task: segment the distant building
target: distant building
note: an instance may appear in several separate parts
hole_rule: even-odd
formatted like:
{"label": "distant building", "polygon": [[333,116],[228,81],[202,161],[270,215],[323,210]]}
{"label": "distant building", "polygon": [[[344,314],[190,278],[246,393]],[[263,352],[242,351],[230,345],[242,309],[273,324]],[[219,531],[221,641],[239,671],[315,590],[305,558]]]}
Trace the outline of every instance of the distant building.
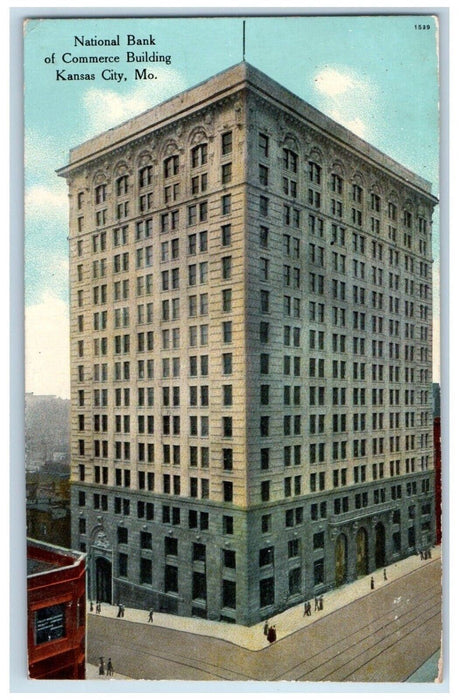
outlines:
{"label": "distant building", "polygon": [[434,453],[435,475],[435,501],[436,523],[436,542],[440,545],[442,538],[442,470],[441,447],[441,392],[439,384],[435,383],[432,385],[433,389],[433,437]]}
{"label": "distant building", "polygon": [[69,503],[63,505],[50,502],[46,499],[41,499],[28,504],[26,510],[26,517],[27,533],[28,537],[46,542],[57,546],[66,547],[71,547],[70,524],[70,508]]}
{"label": "distant building", "polygon": [[433,407],[432,411],[433,413],[433,417],[441,417],[441,395],[440,384],[436,383],[432,383],[432,397]]}
{"label": "distant building", "polygon": [[84,554],[28,539],[27,546],[28,667],[30,679],[65,679],[80,680],[85,678],[86,597],[85,593],[86,573],[86,563]]}
{"label": "distant building", "polygon": [[70,486],[68,470],[64,465],[48,462],[35,472],[26,471],[26,509],[27,537],[59,546],[66,547],[71,547],[70,526]]}
{"label": "distant building", "polygon": [[69,465],[69,448],[70,432],[69,428],[70,412],[70,400],[62,399],[53,395],[36,395],[32,393],[25,393],[25,443],[26,471],[33,471],[40,467],[47,461],[53,461]]}
{"label": "distant building", "polygon": [[434,542],[431,376],[431,220],[436,201],[429,183],[339,125],[247,63],[239,64],[73,149],[60,175],[68,178],[70,208],[72,546],[88,552],[91,595],[101,600],[249,624],[403,558]]}

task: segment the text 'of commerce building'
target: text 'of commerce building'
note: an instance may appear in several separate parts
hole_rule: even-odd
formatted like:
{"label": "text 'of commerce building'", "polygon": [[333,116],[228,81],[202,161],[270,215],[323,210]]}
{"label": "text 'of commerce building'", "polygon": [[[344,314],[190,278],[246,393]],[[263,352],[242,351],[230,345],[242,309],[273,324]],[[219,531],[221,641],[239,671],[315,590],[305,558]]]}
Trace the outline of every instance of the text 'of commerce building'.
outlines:
{"label": "text 'of commerce building'", "polygon": [[436,201],[427,183],[245,62],[231,68],[71,150],[69,164],[57,172],[68,180],[70,195],[72,548],[87,552],[91,599],[248,625],[411,554],[434,542],[431,382],[431,218]]}

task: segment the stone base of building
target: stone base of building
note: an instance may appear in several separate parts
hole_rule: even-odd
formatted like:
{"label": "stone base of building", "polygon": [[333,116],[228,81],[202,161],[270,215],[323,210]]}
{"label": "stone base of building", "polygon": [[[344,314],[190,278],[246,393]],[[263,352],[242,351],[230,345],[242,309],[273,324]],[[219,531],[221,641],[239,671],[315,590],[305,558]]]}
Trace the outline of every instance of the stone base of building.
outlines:
{"label": "stone base of building", "polygon": [[[426,472],[384,482],[372,482],[336,492],[322,492],[269,504],[262,504],[247,510],[190,499],[132,492],[127,507],[126,495],[105,489],[107,510],[93,510],[94,501],[99,503],[97,486],[79,483],[73,485],[73,547],[87,552],[89,599],[129,607],[250,625],[395,562],[432,545],[435,539],[433,493],[426,486]],[[125,500],[124,513],[114,513],[110,504]]]}

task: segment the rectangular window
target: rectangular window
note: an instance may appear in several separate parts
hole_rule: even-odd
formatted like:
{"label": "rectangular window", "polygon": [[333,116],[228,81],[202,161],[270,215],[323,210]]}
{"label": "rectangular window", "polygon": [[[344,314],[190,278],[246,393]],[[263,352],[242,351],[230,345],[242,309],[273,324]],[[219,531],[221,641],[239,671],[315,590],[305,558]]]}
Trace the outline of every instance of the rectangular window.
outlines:
{"label": "rectangular window", "polygon": [[274,604],[274,577],[264,579],[260,580],[260,608],[266,607]]}
{"label": "rectangular window", "polygon": [[223,195],[221,199],[221,211],[222,215],[227,215],[231,213],[231,195],[227,194],[229,195]]}
{"label": "rectangular window", "polygon": [[166,565],[165,568],[165,582],[164,586],[165,588],[165,592],[169,592],[178,593],[178,569],[176,566]]}
{"label": "rectangular window", "polygon": [[228,481],[223,481],[222,485],[223,489],[223,498],[224,502],[232,502],[233,500],[233,483]]}
{"label": "rectangular window", "polygon": [[231,278],[232,266],[232,260],[231,256],[227,256],[222,258],[221,263],[222,278],[225,279],[229,279]]}
{"label": "rectangular window", "polygon": [[232,152],[232,147],[233,143],[232,138],[232,132],[230,131],[222,134],[221,138],[222,150],[222,155],[226,155]]}
{"label": "rectangular window", "polygon": [[260,133],[259,132],[258,143],[258,148],[260,155],[266,158],[268,157],[269,153],[269,137],[264,134]]}
{"label": "rectangular window", "polygon": [[268,176],[269,170],[266,166],[259,164],[259,181],[262,186],[267,186],[268,184]]}
{"label": "rectangular window", "polygon": [[225,163],[222,167],[221,171],[222,175],[222,184],[228,184],[232,179],[232,163]]}
{"label": "rectangular window", "polygon": [[236,582],[228,580],[222,579],[222,607],[232,609],[236,609]]}

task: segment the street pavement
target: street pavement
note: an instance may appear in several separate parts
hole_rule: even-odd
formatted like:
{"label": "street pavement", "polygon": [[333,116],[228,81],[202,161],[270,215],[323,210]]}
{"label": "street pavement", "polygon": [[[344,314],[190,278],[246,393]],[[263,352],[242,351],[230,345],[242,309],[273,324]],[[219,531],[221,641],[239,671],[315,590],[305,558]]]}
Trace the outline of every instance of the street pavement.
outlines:
{"label": "street pavement", "polygon": [[386,567],[387,581],[383,576],[383,569],[373,573],[375,588],[370,587],[371,574],[325,595],[323,611],[315,611],[312,600],[312,616],[303,616],[303,603],[270,618],[269,623],[276,626],[278,640],[271,646],[263,633],[264,622],[249,627],[193,618],[186,618],[155,612],[153,623],[148,623],[148,611],[126,609],[124,619],[117,619],[118,607],[102,604],[101,614],[88,613],[88,657],[87,678],[99,678],[97,666],[99,656],[112,657],[115,669],[114,679],[131,678],[181,680],[304,680],[397,681],[406,680],[439,649],[441,636],[441,571],[440,548],[433,548],[431,559],[421,561],[419,556],[414,556]]}

